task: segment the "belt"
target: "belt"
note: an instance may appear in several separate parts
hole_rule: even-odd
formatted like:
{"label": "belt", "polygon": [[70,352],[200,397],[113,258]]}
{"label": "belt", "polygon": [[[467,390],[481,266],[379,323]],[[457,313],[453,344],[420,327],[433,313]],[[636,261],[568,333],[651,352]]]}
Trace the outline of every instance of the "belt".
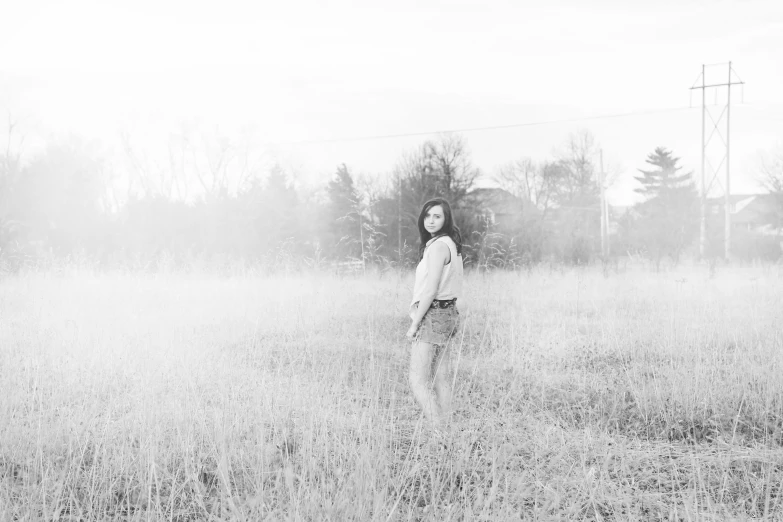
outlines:
{"label": "belt", "polygon": [[457,298],[454,298],[449,300],[433,300],[429,308],[442,309],[453,308],[456,304]]}

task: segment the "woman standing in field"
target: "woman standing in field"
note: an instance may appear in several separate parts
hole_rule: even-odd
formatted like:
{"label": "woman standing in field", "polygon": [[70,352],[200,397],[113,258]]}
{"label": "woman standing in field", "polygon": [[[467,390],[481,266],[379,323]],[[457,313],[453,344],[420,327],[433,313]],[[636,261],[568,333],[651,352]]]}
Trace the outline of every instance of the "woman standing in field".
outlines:
{"label": "woman standing in field", "polygon": [[411,325],[406,335],[413,342],[410,363],[410,384],[415,398],[422,408],[427,419],[437,428],[450,417],[452,392],[449,377],[451,366],[449,342],[456,332],[459,320],[456,302],[462,290],[463,264],[460,231],[454,224],[450,205],[445,199],[437,198],[425,203],[417,220],[421,239],[420,252],[420,261],[417,267],[412,302],[410,308]]}

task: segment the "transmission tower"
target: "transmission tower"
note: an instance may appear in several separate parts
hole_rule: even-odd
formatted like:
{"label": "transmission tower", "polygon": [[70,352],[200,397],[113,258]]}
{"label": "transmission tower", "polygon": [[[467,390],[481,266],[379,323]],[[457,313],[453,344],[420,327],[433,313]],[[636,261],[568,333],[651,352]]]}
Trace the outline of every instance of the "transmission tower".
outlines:
{"label": "transmission tower", "polygon": [[[724,194],[724,255],[726,260],[730,259],[731,241],[731,215],[732,211],[730,185],[730,125],[731,87],[735,85],[745,85],[732,68],[732,62],[715,64],[703,65],[702,71],[690,90],[702,90],[702,126],[701,171],[700,238],[699,247],[700,257],[704,259],[706,243],[707,197],[718,186]],[[708,88],[714,97],[713,102],[708,106],[707,96]],[[725,169],[724,183],[721,183],[720,176]],[[706,82],[709,73],[711,84]],[[706,125],[709,116],[710,126]],[[717,136],[719,142],[712,140]],[[717,118],[713,116],[719,111]]]}

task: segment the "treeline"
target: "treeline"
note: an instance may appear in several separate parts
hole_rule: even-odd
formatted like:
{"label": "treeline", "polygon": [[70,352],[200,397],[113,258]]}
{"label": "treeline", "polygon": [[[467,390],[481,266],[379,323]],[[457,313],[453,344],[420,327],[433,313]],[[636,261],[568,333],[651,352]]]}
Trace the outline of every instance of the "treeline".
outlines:
{"label": "treeline", "polygon": [[[271,267],[303,263],[326,266],[351,259],[382,268],[406,267],[416,262],[418,235],[416,220],[423,202],[438,195],[452,202],[455,219],[462,232],[467,265],[476,268],[512,268],[547,261],[571,264],[588,263],[601,257],[600,192],[596,144],[588,131],[573,135],[551,159],[538,163],[527,158],[503,167],[493,174],[494,188],[478,188],[482,172],[473,164],[466,140],[453,134],[426,141],[399,159],[387,175],[376,178],[355,175],[347,165],[338,165],[321,187],[303,190],[280,165],[266,163],[248,147],[250,143],[184,132],[170,139],[166,160],[156,164],[125,136],[122,167],[111,163],[77,139],[55,141],[30,158],[23,158],[9,146],[0,157],[0,269],[15,270],[22,266],[69,260],[104,266],[152,270],[186,268],[199,264],[219,268],[237,264]],[[621,216],[613,216],[609,239],[614,253],[637,252],[659,263],[666,256],[676,261],[693,246],[698,230],[698,200],[690,173],[683,173],[669,150],[658,148],[646,159],[651,168],[637,175],[645,201]]]}

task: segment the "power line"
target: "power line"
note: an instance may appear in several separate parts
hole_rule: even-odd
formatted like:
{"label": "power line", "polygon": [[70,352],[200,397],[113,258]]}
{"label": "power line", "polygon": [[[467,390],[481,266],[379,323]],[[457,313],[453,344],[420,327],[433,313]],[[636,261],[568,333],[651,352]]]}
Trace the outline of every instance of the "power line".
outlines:
{"label": "power line", "polygon": [[447,133],[461,133],[508,129],[562,123],[566,123],[644,115],[659,114],[684,111],[694,109],[694,107],[678,107],[676,108],[658,109],[591,116],[578,118],[571,118],[530,122],[502,125],[428,131],[381,135],[364,136],[328,139],[307,140],[283,142],[273,142],[267,144],[276,146],[293,145],[324,144],[346,142],[367,141],[433,135]]}

